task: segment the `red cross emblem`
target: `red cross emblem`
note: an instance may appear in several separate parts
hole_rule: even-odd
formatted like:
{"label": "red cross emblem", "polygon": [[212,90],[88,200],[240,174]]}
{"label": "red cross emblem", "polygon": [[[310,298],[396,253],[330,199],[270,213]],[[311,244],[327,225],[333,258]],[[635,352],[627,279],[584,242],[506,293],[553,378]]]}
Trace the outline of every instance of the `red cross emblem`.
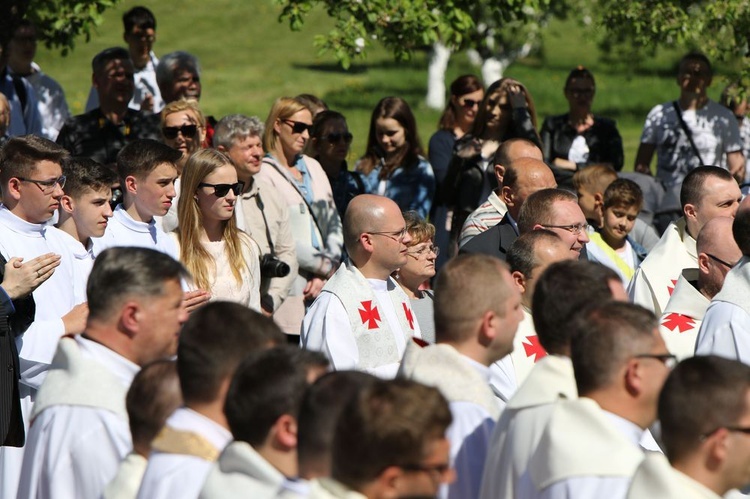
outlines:
{"label": "red cross emblem", "polygon": [[672,287],[668,286],[668,292],[670,296],[672,295],[677,282],[677,280],[670,280]]}
{"label": "red cross emblem", "polygon": [[671,313],[663,318],[662,325],[671,331],[677,330],[680,333],[693,329],[695,326],[695,321],[691,317],[676,313]]}
{"label": "red cross emblem", "polygon": [[379,312],[376,305],[374,308],[371,300],[361,302],[363,309],[358,309],[363,324],[367,324],[368,329],[376,329],[380,326],[376,323],[381,320]]}
{"label": "red cross emblem", "polygon": [[533,361],[536,363],[542,358],[548,354],[544,349],[540,343],[537,335],[533,335],[531,336],[527,336],[526,339],[528,343],[524,342],[523,346],[527,357],[534,357]]}
{"label": "red cross emblem", "polygon": [[414,330],[414,318],[411,310],[407,305],[406,303],[402,303],[405,315],[411,329]]}

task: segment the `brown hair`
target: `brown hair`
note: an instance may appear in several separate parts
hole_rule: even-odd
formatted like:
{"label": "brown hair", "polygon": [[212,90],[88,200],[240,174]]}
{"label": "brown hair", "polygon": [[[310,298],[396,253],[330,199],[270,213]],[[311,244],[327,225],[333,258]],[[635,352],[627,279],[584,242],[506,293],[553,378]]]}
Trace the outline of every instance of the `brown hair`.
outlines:
{"label": "brown hair", "polygon": [[[502,78],[495,82],[486,90],[484,98],[480,106],[475,120],[470,133],[474,137],[481,138],[485,131],[488,119],[489,119],[487,108],[489,101],[493,101],[500,98],[501,93],[507,94],[509,87],[515,85],[520,87],[525,96],[530,116],[535,130],[538,128],[535,107],[532,97],[524,85],[518,81],[510,78]],[[508,129],[503,137],[497,137],[498,140],[502,141],[513,137],[508,137]]]}
{"label": "brown hair", "polygon": [[545,225],[550,224],[553,212],[554,204],[559,201],[569,201],[577,204],[577,199],[576,195],[567,190],[555,188],[548,188],[536,192],[530,195],[523,204],[520,210],[518,222],[517,222],[520,235],[531,231],[536,224]]}
{"label": "brown hair", "polygon": [[45,138],[34,135],[26,135],[12,138],[0,149],[0,180],[3,189],[11,178],[28,177],[36,170],[37,163],[44,161],[49,161],[60,164],[70,154],[63,147]]}
{"label": "brown hair", "polygon": [[295,114],[300,111],[309,109],[304,101],[296,97],[292,98],[288,97],[281,97],[275,101],[270,111],[265,123],[265,128],[262,139],[264,152],[275,154],[278,141],[278,137],[274,128],[276,121],[289,119]]}
{"label": "brown hair", "polygon": [[585,189],[592,194],[603,193],[612,182],[617,179],[617,173],[611,165],[607,164],[595,164],[586,167],[575,172],[572,179],[573,185],[576,190]]}
{"label": "brown hair", "polygon": [[603,201],[603,209],[614,207],[630,208],[634,207],[639,211],[643,203],[643,194],[638,184],[628,179],[618,178],[609,185],[604,192]]}
{"label": "brown hair", "polygon": [[[450,86],[450,97],[460,97],[483,89],[483,85],[475,75],[468,74],[460,76],[453,81]],[[440,118],[438,125],[438,130],[446,130],[452,132],[456,125],[456,108],[452,98],[449,98],[448,102]]]}
{"label": "brown hair", "polygon": [[402,214],[406,223],[406,231],[412,236],[412,240],[409,244],[409,246],[414,246],[427,241],[432,241],[435,235],[435,226],[430,223],[419,215],[416,211],[407,211]]}

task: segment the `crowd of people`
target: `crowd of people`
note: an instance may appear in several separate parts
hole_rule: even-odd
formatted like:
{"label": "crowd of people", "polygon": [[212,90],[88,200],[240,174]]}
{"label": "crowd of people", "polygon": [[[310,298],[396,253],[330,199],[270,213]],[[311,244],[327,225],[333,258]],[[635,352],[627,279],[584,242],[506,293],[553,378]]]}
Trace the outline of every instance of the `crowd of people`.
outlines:
{"label": "crowd of people", "polygon": [[592,113],[596,79],[584,66],[573,69],[564,84],[569,112],[539,122],[528,87],[509,77],[485,86],[470,74],[451,83],[449,101],[425,154],[412,110],[402,97],[382,97],[372,112],[365,152],[353,166],[347,163],[353,138],[344,115],[310,93],[276,99],[265,120],[236,113],[216,119],[202,111],[200,67],[195,56],[181,51],[155,57],[156,19],[146,7],[135,7],[123,15],[126,47],[104,49],[92,60],[92,87],[85,114],[70,116],[61,87],[33,62],[37,29],[27,20],[17,25],[0,66],[0,498],[357,498],[526,499],[740,497],[750,479],[750,201],[743,199],[750,148],[750,123],[740,87],[729,86],[718,104],[706,97],[713,71],[707,57],[694,51],[679,60],[677,100],[654,107],[646,118],[633,172],[623,172],[624,153],[615,121]]}

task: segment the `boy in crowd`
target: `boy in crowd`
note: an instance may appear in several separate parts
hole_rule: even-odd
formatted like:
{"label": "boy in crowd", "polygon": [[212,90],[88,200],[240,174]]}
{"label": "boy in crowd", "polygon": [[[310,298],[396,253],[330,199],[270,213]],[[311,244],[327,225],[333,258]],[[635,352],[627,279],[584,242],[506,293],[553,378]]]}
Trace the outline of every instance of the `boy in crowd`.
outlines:
{"label": "boy in crowd", "polygon": [[617,179],[608,186],[604,192],[602,203],[602,225],[600,230],[590,234],[590,241],[587,245],[587,253],[590,260],[599,262],[610,267],[617,272],[625,286],[629,283],[639,264],[646,255],[646,250],[636,242],[630,239],[629,235],[633,228],[643,202],[643,196],[639,186],[635,182],[625,179]]}

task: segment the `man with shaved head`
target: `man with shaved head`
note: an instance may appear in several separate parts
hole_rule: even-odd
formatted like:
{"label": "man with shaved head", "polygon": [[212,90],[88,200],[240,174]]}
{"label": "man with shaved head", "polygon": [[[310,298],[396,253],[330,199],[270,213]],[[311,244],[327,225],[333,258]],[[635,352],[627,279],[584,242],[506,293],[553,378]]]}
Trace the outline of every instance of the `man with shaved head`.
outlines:
{"label": "man with shaved head", "polygon": [[301,346],[305,348],[322,351],[329,359],[336,370],[351,369],[363,370],[382,377],[395,377],[407,343],[413,337],[422,337],[408,298],[389,275],[407,262],[407,245],[411,240],[403,217],[397,205],[388,198],[374,195],[359,195],[350,202],[344,217],[344,242],[351,262],[343,264],[326,284],[304,318],[301,333]]}
{"label": "man with shaved head", "polygon": [[714,297],[708,308],[699,332],[696,347],[696,355],[714,354],[750,364],[750,292],[750,198],[745,198],[738,209],[732,228],[734,238],[743,256],[727,274],[722,288]]}
{"label": "man with shaved head", "polygon": [[728,271],[741,259],[742,254],[734,239],[732,232],[733,219],[729,217],[717,217],[706,223],[699,233],[697,240],[698,268],[688,268],[683,270],[660,320],[660,331],[670,351],[680,359],[691,357],[695,353],[697,335],[703,319],[711,300],[721,289]]}

